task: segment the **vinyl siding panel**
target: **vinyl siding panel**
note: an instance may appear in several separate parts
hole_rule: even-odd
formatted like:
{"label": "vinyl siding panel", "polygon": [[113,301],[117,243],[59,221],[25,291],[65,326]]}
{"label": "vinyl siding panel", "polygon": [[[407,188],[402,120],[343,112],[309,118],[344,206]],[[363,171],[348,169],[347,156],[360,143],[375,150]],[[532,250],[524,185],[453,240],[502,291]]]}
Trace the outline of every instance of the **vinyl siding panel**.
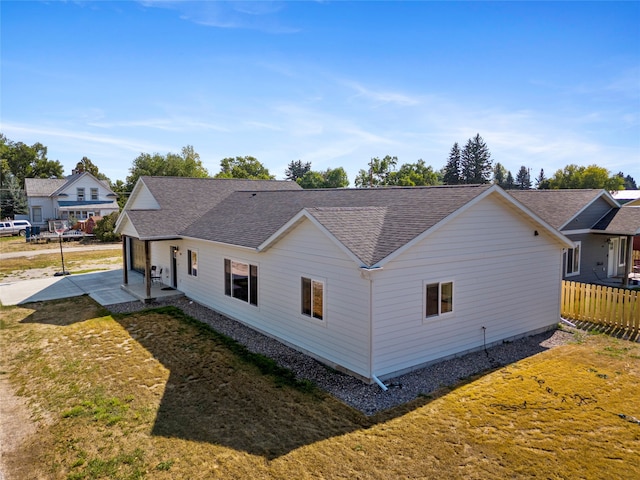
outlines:
{"label": "vinyl siding panel", "polygon": [[[263,252],[200,241],[184,241],[180,247],[178,266],[178,289],[194,300],[240,321],[330,364],[342,367],[368,379],[369,363],[369,282],[361,277],[359,267],[350,259],[325,235],[309,221],[303,221],[271,248]],[[258,307],[224,295],[224,258],[258,265]],[[323,323],[301,315],[301,276],[308,276],[325,281],[325,317]],[[187,276],[187,252],[189,248],[199,250],[199,273],[197,278]]]}
{"label": "vinyl siding panel", "polygon": [[134,198],[130,200],[126,206],[127,209],[132,210],[159,209],[160,207],[156,200],[146,186],[141,182],[141,187],[136,193]]}
{"label": "vinyl siding panel", "polygon": [[[435,360],[482,347],[485,333],[487,345],[553,325],[559,321],[560,278],[562,255],[558,242],[524,218],[521,213],[496,196],[486,198],[408,250],[374,275],[374,372],[379,376],[388,376]],[[424,320],[424,283],[454,281],[454,313]],[[540,234],[534,237],[536,228]]]}
{"label": "vinyl siding panel", "polygon": [[601,197],[597,199],[582,212],[573,219],[566,225],[562,227],[562,231],[567,231],[585,229],[590,229],[607,213],[614,207]]}
{"label": "vinyl siding panel", "polygon": [[[565,280],[588,283],[597,283],[607,278],[608,254],[608,247],[607,240],[609,237],[605,235],[587,234],[567,235],[568,238],[574,242],[581,241],[580,271],[578,275],[565,276]],[[563,276],[566,269],[566,251],[563,255]]]}

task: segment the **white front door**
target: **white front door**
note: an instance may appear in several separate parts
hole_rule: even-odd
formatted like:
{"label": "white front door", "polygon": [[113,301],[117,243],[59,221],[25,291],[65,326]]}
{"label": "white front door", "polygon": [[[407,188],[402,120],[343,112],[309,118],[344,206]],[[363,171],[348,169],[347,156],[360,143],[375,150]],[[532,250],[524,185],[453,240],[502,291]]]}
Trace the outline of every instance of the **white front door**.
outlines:
{"label": "white front door", "polygon": [[608,266],[607,277],[615,277],[617,274],[618,259],[619,251],[619,238],[611,238],[609,242],[608,259]]}

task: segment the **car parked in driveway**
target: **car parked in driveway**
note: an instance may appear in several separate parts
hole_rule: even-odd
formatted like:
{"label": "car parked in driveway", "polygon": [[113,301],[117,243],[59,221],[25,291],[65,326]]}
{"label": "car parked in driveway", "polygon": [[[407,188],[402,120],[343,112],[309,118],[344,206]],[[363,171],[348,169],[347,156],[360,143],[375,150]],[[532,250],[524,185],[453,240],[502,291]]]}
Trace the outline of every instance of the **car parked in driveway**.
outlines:
{"label": "car parked in driveway", "polygon": [[0,236],[17,236],[15,235],[25,236],[27,229],[31,227],[30,222],[25,220],[16,220],[12,221],[0,221]]}

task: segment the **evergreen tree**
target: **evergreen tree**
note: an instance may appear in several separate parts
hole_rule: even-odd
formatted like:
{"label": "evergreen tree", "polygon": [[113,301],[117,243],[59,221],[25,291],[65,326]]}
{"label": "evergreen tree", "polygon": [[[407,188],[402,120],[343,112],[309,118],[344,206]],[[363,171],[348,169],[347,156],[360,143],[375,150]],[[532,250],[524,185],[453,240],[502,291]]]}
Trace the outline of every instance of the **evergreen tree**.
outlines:
{"label": "evergreen tree", "polygon": [[529,169],[525,166],[521,166],[519,171],[516,176],[516,180],[515,182],[518,188],[522,190],[526,190],[531,189],[532,183],[531,185]]}
{"label": "evergreen tree", "polygon": [[515,185],[515,182],[513,177],[510,171],[508,171],[505,183],[504,188],[508,190],[509,189],[514,189]]}
{"label": "evergreen tree", "polygon": [[461,154],[459,146],[457,142],[455,142],[450,152],[448,161],[443,170],[443,183],[447,185],[454,185],[462,183],[461,180]]}
{"label": "evergreen tree", "polygon": [[635,181],[634,178],[629,175],[625,176],[623,172],[618,172],[617,177],[621,178],[623,181],[623,189],[628,190],[633,190],[637,189],[637,186]]}
{"label": "evergreen tree", "polygon": [[288,165],[285,171],[285,179],[292,181],[296,181],[302,178],[305,174],[311,170],[311,162],[307,162],[303,163],[300,159],[296,161],[291,161]]}
{"label": "evergreen tree", "polygon": [[536,183],[536,188],[539,189],[548,189],[549,187],[549,181],[546,177],[544,173],[544,169],[541,169],[540,172],[539,176],[535,179]]}
{"label": "evergreen tree", "polygon": [[461,159],[461,163],[462,183],[471,184],[480,184],[489,183],[492,171],[492,164],[490,152],[486,144],[478,133],[473,139],[469,139],[462,152]]}

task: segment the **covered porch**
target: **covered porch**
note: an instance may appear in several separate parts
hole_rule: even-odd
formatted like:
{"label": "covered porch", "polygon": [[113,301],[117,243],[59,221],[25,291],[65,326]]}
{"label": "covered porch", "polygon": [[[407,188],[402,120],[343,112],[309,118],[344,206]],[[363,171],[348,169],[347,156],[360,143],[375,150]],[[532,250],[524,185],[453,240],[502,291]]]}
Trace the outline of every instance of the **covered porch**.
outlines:
{"label": "covered porch", "polygon": [[144,275],[134,270],[128,270],[128,283],[121,285],[122,289],[139,300],[144,303],[149,303],[155,300],[160,300],[175,297],[179,297],[184,296],[184,293],[172,287],[156,281],[152,281],[148,287]]}

